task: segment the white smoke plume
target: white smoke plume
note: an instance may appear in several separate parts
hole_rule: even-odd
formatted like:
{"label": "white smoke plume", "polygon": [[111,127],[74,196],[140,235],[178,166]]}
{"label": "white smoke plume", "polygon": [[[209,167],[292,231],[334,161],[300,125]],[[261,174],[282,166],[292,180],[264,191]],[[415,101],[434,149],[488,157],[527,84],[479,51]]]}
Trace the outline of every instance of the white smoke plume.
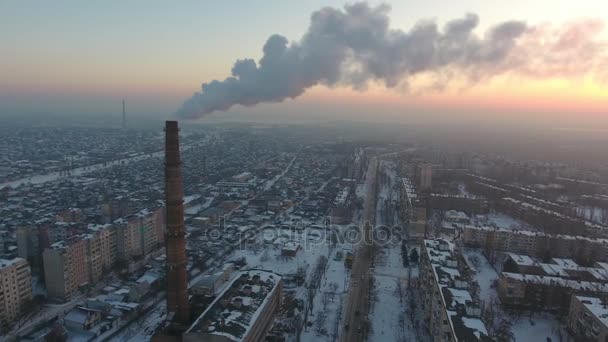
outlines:
{"label": "white smoke plume", "polygon": [[279,102],[302,95],[307,89],[316,85],[345,86],[363,90],[370,81],[382,82],[386,87],[407,86],[408,79],[420,73],[437,73],[442,82],[448,82],[445,70],[454,71],[474,82],[490,77],[510,72],[532,77],[555,75],[571,76],[608,70],[606,44],[596,39],[603,29],[602,21],[582,21],[559,27],[544,26],[532,27],[521,21],[506,21],[489,28],[482,36],[475,33],[480,18],[474,14],[467,14],[462,18],[449,21],[441,30],[434,21],[420,21],[406,32],[389,28],[388,5],[370,7],[366,2],[345,6],[344,10],[327,7],[313,13],[308,31],[299,41],[290,42],[284,37],[276,34],[269,37],[263,48],[263,56],[257,63],[252,59],[237,60],[232,69],[232,75],[222,81],[216,80],[202,84],[202,90],[184,102],[176,115],[186,118],[197,118],[215,111],[224,111],[235,105],[251,106],[263,102]]}

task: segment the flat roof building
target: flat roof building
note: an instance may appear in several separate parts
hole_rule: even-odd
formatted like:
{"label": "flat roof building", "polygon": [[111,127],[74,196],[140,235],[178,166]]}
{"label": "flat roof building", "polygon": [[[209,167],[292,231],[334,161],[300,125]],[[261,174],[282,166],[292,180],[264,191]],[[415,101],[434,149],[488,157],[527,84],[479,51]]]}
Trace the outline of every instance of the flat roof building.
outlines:
{"label": "flat roof building", "polygon": [[260,270],[246,270],[239,273],[183,335],[183,342],[206,341],[220,342],[229,341],[243,341],[252,342],[263,341],[281,305],[282,297],[282,277],[270,271]]}

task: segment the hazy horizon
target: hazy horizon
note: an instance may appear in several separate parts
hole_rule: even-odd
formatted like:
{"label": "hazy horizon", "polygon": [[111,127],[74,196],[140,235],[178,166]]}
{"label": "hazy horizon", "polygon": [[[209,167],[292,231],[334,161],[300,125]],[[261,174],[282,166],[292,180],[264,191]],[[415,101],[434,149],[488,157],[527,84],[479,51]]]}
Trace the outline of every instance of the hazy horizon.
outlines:
{"label": "hazy horizon", "polygon": [[[51,5],[19,1],[0,2],[0,35],[7,44],[0,82],[0,117],[50,115],[121,118],[121,99],[126,99],[128,118],[169,119],[203,84],[228,77],[234,61],[250,57],[254,65],[263,55],[262,48],[269,37],[277,33],[287,38],[288,50],[302,45],[318,23],[311,21],[311,12],[365,18],[372,26],[386,18],[389,31],[382,33],[392,49],[394,32],[413,38],[420,26],[435,22],[439,42],[450,39],[469,50],[440,52],[439,58],[454,58],[454,64],[427,65],[429,71],[413,78],[411,57],[406,68],[397,62],[395,71],[404,74],[394,81],[391,71],[374,70],[374,64],[365,65],[369,74],[341,72],[336,82],[321,74],[300,89],[273,97],[269,93],[232,99],[226,111],[212,113],[207,120],[248,121],[262,120],[301,121],[350,120],[356,121],[486,123],[551,127],[608,127],[608,77],[602,67],[608,66],[605,23],[599,15],[607,6],[595,1],[563,2],[558,5],[548,0],[521,1],[499,6],[476,0],[455,2],[435,0],[407,4],[390,1],[369,1],[369,13],[350,12],[344,1],[316,1],[287,5],[280,2],[233,6],[229,3],[216,6],[208,12],[204,3],[188,1],[170,5],[156,2],[79,6],[74,1],[57,1]],[[493,26],[521,24],[521,31],[512,31],[510,39],[494,46],[491,38]],[[488,65],[469,55],[489,48],[497,50]],[[525,63],[514,61],[509,49],[529,58]],[[268,79],[268,72],[259,68],[257,79]],[[545,46],[535,46],[537,39],[553,39]],[[528,50],[550,54],[540,59]],[[261,87],[248,85],[247,93]],[[293,82],[282,75],[279,82]],[[376,58],[391,58],[380,53]],[[387,3],[390,9],[377,6]]]}

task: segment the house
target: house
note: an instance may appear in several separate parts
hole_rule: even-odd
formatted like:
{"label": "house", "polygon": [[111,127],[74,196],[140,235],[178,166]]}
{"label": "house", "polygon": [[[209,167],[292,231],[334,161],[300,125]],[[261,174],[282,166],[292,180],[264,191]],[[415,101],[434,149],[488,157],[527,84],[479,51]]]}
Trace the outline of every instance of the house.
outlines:
{"label": "house", "polygon": [[84,331],[90,330],[97,325],[100,321],[102,317],[102,312],[98,310],[93,309],[80,306],[75,308],[68,312],[64,319],[65,326],[69,329]]}
{"label": "house", "polygon": [[281,255],[283,256],[287,256],[292,257],[296,256],[298,252],[302,249],[302,246],[298,243],[292,241],[288,241],[290,242],[285,243],[281,250]]}

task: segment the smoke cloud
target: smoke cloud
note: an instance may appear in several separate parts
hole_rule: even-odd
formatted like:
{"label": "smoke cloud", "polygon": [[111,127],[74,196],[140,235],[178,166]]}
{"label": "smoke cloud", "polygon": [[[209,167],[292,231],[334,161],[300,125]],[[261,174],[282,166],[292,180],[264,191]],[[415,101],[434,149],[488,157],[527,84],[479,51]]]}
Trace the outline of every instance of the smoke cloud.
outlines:
{"label": "smoke cloud", "polygon": [[559,75],[570,76],[605,70],[608,65],[605,43],[595,40],[603,29],[602,23],[595,21],[576,22],[562,27],[541,26],[532,28],[522,21],[506,21],[493,26],[481,35],[474,32],[479,23],[478,15],[469,13],[462,18],[449,21],[441,30],[434,21],[420,21],[406,32],[389,28],[388,5],[370,7],[366,2],[345,6],[344,10],[327,7],[313,13],[308,31],[299,41],[289,42],[285,37],[276,34],[269,37],[263,48],[263,56],[257,63],[252,59],[240,59],[235,62],[230,76],[222,81],[216,80],[202,84],[202,90],[183,103],[176,115],[186,118],[197,118],[215,111],[224,111],[235,105],[252,106],[261,102],[279,102],[302,95],[307,89],[316,85],[343,86],[364,90],[370,81],[379,82],[390,88],[398,86],[407,88],[409,79],[423,73],[434,75],[443,84],[450,81],[455,73],[472,83],[504,73],[515,73],[531,77],[542,77]]}

